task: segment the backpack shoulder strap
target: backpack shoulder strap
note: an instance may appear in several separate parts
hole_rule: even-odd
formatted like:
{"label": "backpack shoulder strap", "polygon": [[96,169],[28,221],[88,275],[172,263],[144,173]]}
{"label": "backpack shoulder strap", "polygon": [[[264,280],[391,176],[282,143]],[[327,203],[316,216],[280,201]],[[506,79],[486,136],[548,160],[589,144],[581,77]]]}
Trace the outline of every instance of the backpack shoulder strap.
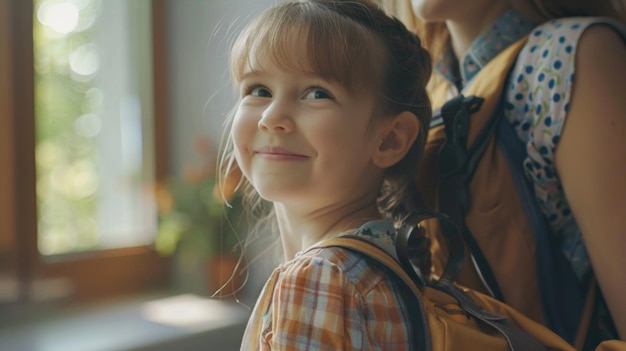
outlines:
{"label": "backpack shoulder strap", "polygon": [[[503,100],[506,81],[520,51],[526,43],[526,36],[505,49],[486,65],[474,78],[464,93],[447,101],[435,114],[429,133],[429,139],[439,139],[444,140],[438,152],[437,166],[440,179],[438,199],[439,206],[438,210],[449,215],[453,221],[462,231],[464,240],[472,253],[472,259],[480,267],[479,271],[485,285],[492,295],[500,300],[504,300],[501,290],[478,244],[466,226],[464,219],[471,202],[468,185],[486,149],[491,142],[502,115],[497,112]],[[456,241],[446,237],[450,232],[442,231],[448,245],[452,245]],[[441,102],[434,102],[435,107]],[[425,171],[418,169],[418,173]]]}
{"label": "backpack shoulder strap", "polygon": [[589,322],[591,315],[584,315],[585,299],[585,292],[560,248],[554,244],[550,238],[550,230],[535,195],[534,187],[526,177],[523,168],[523,163],[526,156],[526,146],[518,137],[513,127],[509,121],[503,118],[497,126],[497,142],[498,148],[509,166],[517,194],[521,203],[533,235],[537,269],[538,286],[546,325],[563,337],[573,343],[578,334],[586,335],[586,328],[579,327],[579,321],[584,325]]}
{"label": "backpack shoulder strap", "polygon": [[[462,219],[468,210],[470,202],[469,185],[476,169],[487,147],[495,135],[497,147],[507,161],[516,190],[535,240],[537,264],[538,287],[547,325],[571,343],[574,339],[584,304],[584,293],[579,287],[579,283],[567,261],[559,249],[549,242],[549,230],[535,196],[534,189],[525,176],[523,162],[526,157],[526,148],[509,122],[504,116],[504,102],[507,96],[506,84],[519,53],[526,41],[524,38],[506,49],[478,73],[465,92],[469,97],[460,96],[446,103],[442,109],[446,138],[439,157],[439,166],[441,170],[440,210],[450,215],[463,230],[463,236],[480,268],[481,273],[493,295],[500,300],[505,300],[495,276],[477,243]],[[458,100],[462,99],[467,100],[475,95],[482,97],[479,108],[459,104]],[[465,130],[465,135],[458,130]]]}

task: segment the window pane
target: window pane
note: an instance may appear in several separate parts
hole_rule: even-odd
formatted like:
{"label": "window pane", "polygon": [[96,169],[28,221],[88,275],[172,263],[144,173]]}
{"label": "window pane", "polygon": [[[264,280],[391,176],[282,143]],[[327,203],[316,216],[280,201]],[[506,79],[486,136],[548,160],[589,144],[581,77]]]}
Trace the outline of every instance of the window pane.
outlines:
{"label": "window pane", "polygon": [[149,244],[153,239],[156,223],[156,213],[150,185],[154,179],[154,163],[151,26],[150,19],[151,9],[149,0],[40,0],[35,2],[34,40],[35,50],[36,148],[39,251],[45,255],[51,255]]}

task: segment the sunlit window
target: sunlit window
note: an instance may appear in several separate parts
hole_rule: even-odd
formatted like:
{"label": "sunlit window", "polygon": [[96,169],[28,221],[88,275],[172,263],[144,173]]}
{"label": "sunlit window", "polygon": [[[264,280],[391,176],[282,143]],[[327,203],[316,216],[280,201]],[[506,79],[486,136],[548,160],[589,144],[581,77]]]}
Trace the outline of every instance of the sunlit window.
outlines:
{"label": "sunlit window", "polygon": [[37,192],[38,212],[38,245],[41,255],[51,255],[142,245],[153,241],[156,223],[156,212],[152,195],[155,159],[153,134],[154,120],[152,85],[151,9],[149,0],[37,0],[35,4],[34,28]]}

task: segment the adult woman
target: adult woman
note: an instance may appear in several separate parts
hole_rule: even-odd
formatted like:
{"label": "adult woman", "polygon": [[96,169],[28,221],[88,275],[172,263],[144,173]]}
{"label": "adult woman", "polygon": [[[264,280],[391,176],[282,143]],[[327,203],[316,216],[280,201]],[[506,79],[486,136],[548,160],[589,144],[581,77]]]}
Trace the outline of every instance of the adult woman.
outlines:
{"label": "adult woman", "polygon": [[[621,267],[626,267],[626,215],[626,164],[618,150],[626,149],[626,100],[621,86],[626,79],[626,55],[624,26],[607,18],[624,19],[623,4],[609,1],[538,1],[492,0],[459,1],[447,0],[413,0],[409,2],[387,1],[391,8],[417,31],[433,54],[437,74],[432,81],[433,85],[445,85],[448,93],[453,96],[466,88],[480,70],[503,50],[529,34],[525,45],[518,56],[505,91],[505,115],[526,147],[525,172],[534,187],[536,197],[548,223],[553,238],[559,245],[582,284],[593,272],[604,297],[618,333],[622,338],[626,337],[626,279]],[[415,16],[406,16],[406,10],[410,5]],[[433,107],[441,107],[435,99]]]}

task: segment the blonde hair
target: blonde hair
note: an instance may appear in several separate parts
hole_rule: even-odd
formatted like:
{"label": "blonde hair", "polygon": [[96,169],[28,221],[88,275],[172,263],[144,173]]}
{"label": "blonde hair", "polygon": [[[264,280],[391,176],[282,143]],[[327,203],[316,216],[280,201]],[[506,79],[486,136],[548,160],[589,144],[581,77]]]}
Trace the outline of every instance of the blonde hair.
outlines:
{"label": "blonde hair", "polygon": [[[314,73],[328,80],[338,82],[352,92],[362,89],[378,92],[379,100],[378,105],[383,115],[390,116],[406,111],[413,112],[420,122],[420,134],[410,150],[402,161],[386,170],[383,187],[379,196],[379,208],[384,217],[396,219],[406,214],[415,207],[414,181],[415,169],[423,150],[431,117],[431,107],[426,88],[432,69],[430,55],[421,45],[421,41],[399,20],[388,16],[376,5],[368,0],[339,1],[335,0],[312,0],[281,3],[263,12],[242,31],[233,44],[230,59],[230,67],[233,80],[236,86],[240,83],[243,75],[250,70],[263,69],[263,65],[268,63],[275,64],[285,69]],[[251,215],[250,219],[259,229],[272,222],[271,206],[264,202],[242,176],[238,190],[243,191],[244,201]],[[232,112],[227,121],[220,170],[222,177],[227,176],[237,167],[230,132],[233,116]]]}

